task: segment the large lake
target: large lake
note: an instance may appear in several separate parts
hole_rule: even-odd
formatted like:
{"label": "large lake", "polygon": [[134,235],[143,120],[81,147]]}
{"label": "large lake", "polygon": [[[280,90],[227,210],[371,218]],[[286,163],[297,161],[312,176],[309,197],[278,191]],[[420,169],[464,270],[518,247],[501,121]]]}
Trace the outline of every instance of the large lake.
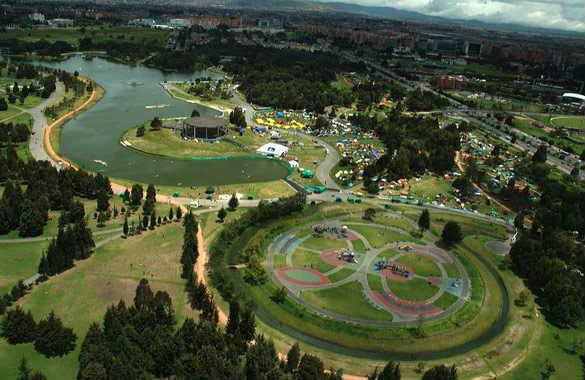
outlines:
{"label": "large lake", "polygon": [[[210,160],[198,161],[169,159],[147,155],[125,148],[119,143],[120,137],[126,130],[158,116],[162,118],[168,117],[189,116],[194,108],[198,109],[202,116],[217,114],[216,110],[174,99],[163,90],[159,83],[165,80],[189,80],[204,76],[214,77],[218,75],[210,72],[197,72],[192,74],[164,73],[159,70],[141,66],[130,66],[112,62],[99,58],[85,60],[80,56],[74,56],[63,62],[41,64],[72,72],[76,71],[100,84],[105,90],[105,96],[91,108],[82,112],[64,126],[61,138],[61,152],[68,159],[87,170],[104,173],[111,177],[172,186],[217,185],[266,181],[283,178],[288,174],[288,170],[282,163],[267,159],[237,158],[226,160]],[[147,109],[145,105],[168,104],[167,108]],[[95,162],[94,160],[106,162],[107,166]]]}

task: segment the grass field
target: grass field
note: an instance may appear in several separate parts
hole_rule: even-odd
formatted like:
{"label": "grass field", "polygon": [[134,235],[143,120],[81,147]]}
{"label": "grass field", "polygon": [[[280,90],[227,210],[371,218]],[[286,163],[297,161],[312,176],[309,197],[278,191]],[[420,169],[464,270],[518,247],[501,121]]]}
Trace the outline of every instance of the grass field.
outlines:
{"label": "grass field", "polygon": [[343,268],[338,271],[328,276],[329,280],[332,282],[337,282],[342,280],[350,276],[356,272],[353,269]]}
{"label": "grass field", "polygon": [[327,249],[340,248],[346,248],[347,246],[346,242],[341,240],[334,240],[321,237],[311,237],[302,242],[302,247],[303,247],[320,251]]}
{"label": "grass field", "polygon": [[559,127],[574,128],[578,129],[585,130],[585,118],[576,116],[575,117],[571,116],[560,116],[556,117],[552,117],[549,122],[555,127]]}
{"label": "grass field", "polygon": [[408,254],[402,256],[397,259],[398,262],[403,264],[412,269],[416,275],[427,277],[433,276],[437,277],[441,277],[441,270],[434,261],[429,258],[421,255],[412,254]]}
{"label": "grass field", "polygon": [[437,287],[428,284],[426,280],[418,278],[415,278],[407,281],[395,281],[389,280],[388,285],[393,294],[399,298],[404,300],[416,302],[420,301],[424,301],[430,298],[437,293],[438,289]]}
{"label": "grass field", "polygon": [[444,292],[433,304],[438,307],[444,310],[445,310],[450,306],[455,303],[458,299],[459,298],[450,293],[446,292]]}
{"label": "grass field", "polygon": [[450,263],[446,263],[442,265],[444,266],[443,267],[446,271],[448,276],[452,278],[456,278],[460,277],[460,274],[455,264]]}
{"label": "grass field", "polygon": [[[516,117],[513,123],[514,128],[518,129],[532,136],[542,139],[546,139],[556,146],[563,149],[569,147],[578,154],[582,152],[584,148],[582,144],[576,144],[564,138],[553,136],[543,129],[538,128],[532,125],[532,123],[529,119]],[[561,125],[561,123],[568,123],[564,126],[574,125],[581,128],[582,124],[578,122],[584,119],[572,118],[561,118],[559,119],[553,119],[551,123],[553,127],[557,127]],[[562,120],[560,121],[554,121],[556,120]]]}
{"label": "grass field", "polygon": [[365,253],[366,251],[366,247],[364,243],[361,239],[356,239],[358,240],[354,240],[351,242],[353,249],[354,250],[358,252]]}
{"label": "grass field", "polygon": [[61,358],[49,359],[35,352],[32,344],[12,346],[0,340],[0,378],[7,379],[16,378],[18,365],[22,356],[26,357],[31,367],[40,370],[47,375],[49,379],[72,379],[76,376],[80,346],[89,324],[101,321],[106,308],[124,298],[126,304],[131,304],[138,281],[143,277],[148,279],[154,291],[163,290],[168,291],[173,300],[176,316],[180,322],[188,312],[184,292],[184,282],[180,277],[180,255],[183,229],[177,224],[167,225],[126,240],[118,239],[98,249],[91,258],[81,262],[77,262],[75,267],[35,287],[32,292],[19,302],[25,310],[30,310],[37,321],[52,310],[61,318],[66,326],[72,327],[78,336],[77,347],[75,351]]}
{"label": "grass field", "polygon": [[2,264],[0,267],[0,296],[9,291],[16,284],[18,280],[24,280],[37,273],[37,270],[43,250],[48,246],[49,241],[42,241],[38,242],[33,242],[14,244],[0,244],[0,260]]}
{"label": "grass field", "polygon": [[[214,199],[217,199],[217,196],[223,194],[230,195],[238,192],[244,196],[251,195],[256,199],[272,198],[276,198],[289,196],[295,193],[293,189],[288,184],[282,180],[274,180],[274,181],[221,185],[212,186],[215,190]],[[201,199],[206,197],[206,192],[207,186],[196,186],[192,187],[156,185],[157,194],[172,195],[177,191],[181,197],[186,197],[194,199]],[[109,177],[111,181],[126,186],[129,190],[135,182],[124,179],[114,178]],[[149,184],[142,184],[145,189]]]}
{"label": "grass field", "polygon": [[325,273],[332,269],[336,267],[325,262],[321,259],[319,254],[315,252],[304,250],[301,246],[294,251],[292,258],[293,265],[308,268],[314,269],[322,273]]}
{"label": "grass field", "polygon": [[314,291],[305,291],[300,294],[302,298],[324,309],[351,317],[362,319],[381,320],[392,320],[392,314],[386,312],[375,308],[364,298],[362,288],[360,284],[356,282],[351,283],[330,289]]}
{"label": "grass field", "polygon": [[[152,130],[147,125],[144,137],[136,137],[136,133],[137,127],[129,129],[121,138],[131,143],[133,148],[147,153],[178,158],[207,157],[232,156],[255,154],[256,148],[268,142],[270,137],[254,134],[248,129],[244,136],[237,136],[234,140],[247,146],[244,149],[225,141],[213,142],[197,142],[189,140],[183,140],[179,133],[166,128],[157,131]],[[238,133],[230,129],[230,137]]]}
{"label": "grass field", "polygon": [[450,182],[440,177],[433,176],[429,175],[424,175],[420,181],[412,180],[409,181],[410,191],[411,194],[416,194],[416,198],[423,199],[427,201],[433,201],[438,194],[446,195],[450,193],[452,189]]}
{"label": "grass field", "polygon": [[388,243],[396,241],[411,241],[412,239],[407,235],[383,228],[376,227],[351,224],[350,228],[364,236],[374,248],[379,248],[383,246]]}

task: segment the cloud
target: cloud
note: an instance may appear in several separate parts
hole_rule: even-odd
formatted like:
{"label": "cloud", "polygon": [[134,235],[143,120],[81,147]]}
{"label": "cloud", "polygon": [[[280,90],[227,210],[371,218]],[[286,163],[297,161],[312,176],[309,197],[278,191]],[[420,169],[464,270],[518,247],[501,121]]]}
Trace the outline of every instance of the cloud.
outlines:
{"label": "cloud", "polygon": [[414,11],[428,15],[462,19],[474,19],[487,22],[510,23],[547,28],[555,28],[578,32],[585,32],[585,0],[353,0],[319,0],[323,1],[343,1],[372,6],[385,6]]}

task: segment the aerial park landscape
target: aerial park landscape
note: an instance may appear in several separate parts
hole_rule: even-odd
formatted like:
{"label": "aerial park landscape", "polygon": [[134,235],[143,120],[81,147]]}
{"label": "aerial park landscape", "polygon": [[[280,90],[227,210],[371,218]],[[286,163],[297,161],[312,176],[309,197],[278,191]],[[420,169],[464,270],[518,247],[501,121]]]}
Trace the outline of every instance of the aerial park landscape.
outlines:
{"label": "aerial park landscape", "polygon": [[[585,335],[583,324],[583,215],[582,130],[585,126],[582,105],[513,98],[504,85],[499,96],[476,99],[467,91],[443,91],[439,85],[379,67],[367,50],[358,57],[340,47],[316,52],[232,42],[227,25],[203,31],[194,25],[153,28],[126,24],[46,26],[6,29],[0,39],[0,379],[115,379],[119,378],[274,379],[582,379]],[[467,68],[499,84],[511,74],[480,60]],[[198,43],[204,34],[219,42],[199,45],[200,51],[179,47]],[[307,40],[306,32],[290,28],[285,39]]]}

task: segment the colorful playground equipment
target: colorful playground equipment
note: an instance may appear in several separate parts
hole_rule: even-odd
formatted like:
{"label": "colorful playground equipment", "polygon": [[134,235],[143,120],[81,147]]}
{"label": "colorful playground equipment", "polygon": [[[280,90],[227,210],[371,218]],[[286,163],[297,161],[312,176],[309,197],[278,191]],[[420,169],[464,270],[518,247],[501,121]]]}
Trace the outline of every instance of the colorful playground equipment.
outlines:
{"label": "colorful playground equipment", "polygon": [[322,237],[325,233],[333,235],[338,238],[348,238],[348,226],[342,226],[340,227],[336,226],[332,226],[325,224],[319,224],[313,226],[313,235],[317,237]]}
{"label": "colorful playground equipment", "polygon": [[337,256],[338,260],[346,261],[347,262],[352,263],[356,263],[358,262],[354,251],[348,248],[345,248],[338,251]]}
{"label": "colorful playground equipment", "polygon": [[410,278],[411,272],[405,266],[394,263],[387,260],[379,260],[379,261],[375,263],[375,267],[376,271],[389,270],[394,274],[402,276],[406,278]]}

